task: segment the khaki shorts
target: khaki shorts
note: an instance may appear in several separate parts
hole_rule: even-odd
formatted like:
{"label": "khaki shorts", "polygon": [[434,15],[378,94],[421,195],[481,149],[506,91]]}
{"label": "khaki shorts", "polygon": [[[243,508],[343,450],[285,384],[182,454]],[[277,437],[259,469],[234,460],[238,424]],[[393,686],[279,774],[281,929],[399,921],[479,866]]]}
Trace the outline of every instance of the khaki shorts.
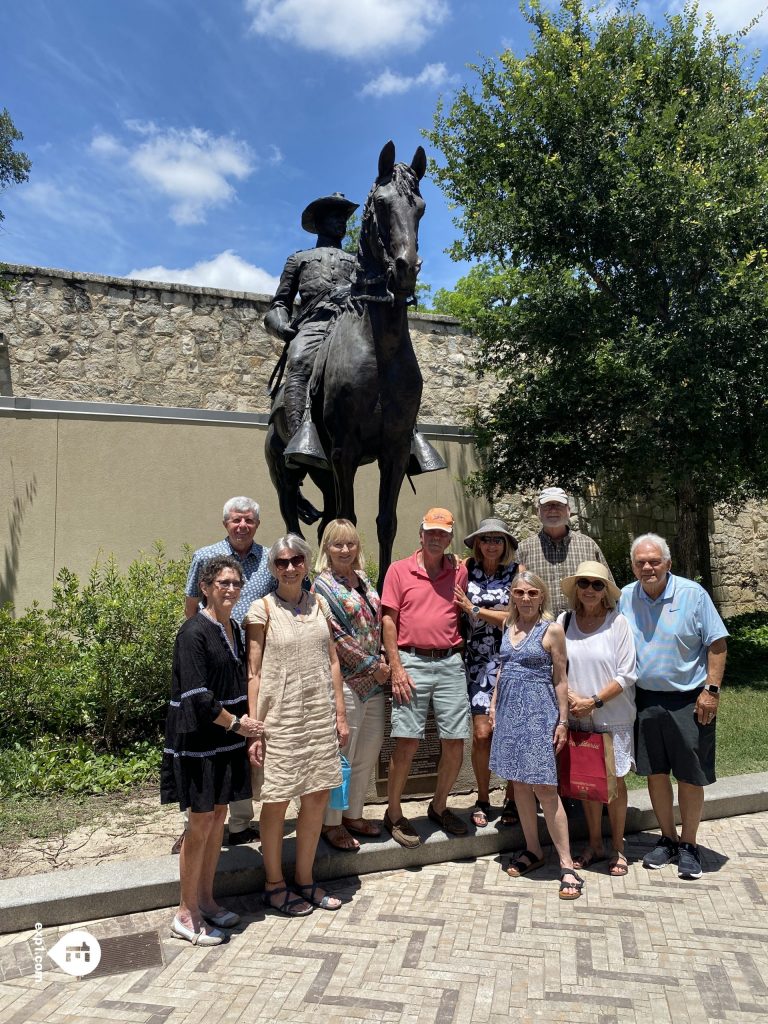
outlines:
{"label": "khaki shorts", "polygon": [[464,664],[461,655],[457,653],[441,659],[434,659],[400,651],[401,661],[415,688],[408,703],[399,704],[393,700],[391,722],[391,734],[392,738],[423,739],[428,710],[431,701],[440,740],[468,739],[470,734],[470,713]]}

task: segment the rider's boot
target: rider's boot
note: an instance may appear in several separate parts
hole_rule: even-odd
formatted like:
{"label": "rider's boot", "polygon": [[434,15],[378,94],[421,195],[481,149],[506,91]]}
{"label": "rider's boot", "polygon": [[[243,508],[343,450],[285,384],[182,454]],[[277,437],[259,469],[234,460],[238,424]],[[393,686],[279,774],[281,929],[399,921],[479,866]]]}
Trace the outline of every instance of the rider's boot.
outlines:
{"label": "rider's boot", "polygon": [[287,426],[290,434],[290,440],[285,450],[284,457],[287,466],[297,468],[306,466],[328,470],[330,467],[311,416],[307,383],[289,377],[286,383],[284,397]]}

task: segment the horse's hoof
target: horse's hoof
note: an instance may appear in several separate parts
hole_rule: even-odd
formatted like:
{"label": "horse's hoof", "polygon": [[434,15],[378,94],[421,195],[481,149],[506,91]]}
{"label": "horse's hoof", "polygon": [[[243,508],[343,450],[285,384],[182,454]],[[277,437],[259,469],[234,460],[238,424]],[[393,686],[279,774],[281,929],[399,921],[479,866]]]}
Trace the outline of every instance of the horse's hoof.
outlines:
{"label": "horse's hoof", "polygon": [[297,503],[297,511],[300,520],[307,525],[312,525],[318,521],[321,517],[321,512],[316,509],[308,500],[300,496]]}

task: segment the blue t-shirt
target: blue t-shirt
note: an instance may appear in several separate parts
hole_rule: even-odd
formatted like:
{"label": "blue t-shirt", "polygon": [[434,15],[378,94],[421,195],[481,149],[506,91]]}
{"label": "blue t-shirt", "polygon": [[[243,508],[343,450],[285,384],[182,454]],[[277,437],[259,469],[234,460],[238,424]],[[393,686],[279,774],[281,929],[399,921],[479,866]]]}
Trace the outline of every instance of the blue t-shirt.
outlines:
{"label": "blue t-shirt", "polygon": [[707,651],[713,642],[730,635],[707,592],[696,582],[669,573],[664,591],[655,601],[645,593],[639,581],[625,586],[621,592],[619,610],[628,619],[634,639],[637,655],[637,687],[647,690],[673,692],[694,690],[704,685],[707,674]]}
{"label": "blue t-shirt", "polygon": [[211,558],[218,555],[236,557],[241,564],[245,580],[239,599],[233,607],[232,617],[240,624],[253,601],[261,598],[276,589],[277,582],[268,569],[267,560],[267,549],[254,542],[249,552],[241,557],[232,547],[228,537],[223,540],[197,550],[193,554],[185,590],[186,596],[198,598],[202,596],[198,587],[199,576],[203,565]]}

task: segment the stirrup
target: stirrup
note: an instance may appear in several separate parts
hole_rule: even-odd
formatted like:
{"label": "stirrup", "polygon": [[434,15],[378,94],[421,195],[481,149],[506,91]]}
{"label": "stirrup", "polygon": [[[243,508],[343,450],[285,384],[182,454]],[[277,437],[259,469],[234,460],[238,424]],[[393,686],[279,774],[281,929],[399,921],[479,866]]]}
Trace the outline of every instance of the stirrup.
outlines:
{"label": "stirrup", "polygon": [[437,451],[415,427],[411,439],[410,455],[407,470],[407,475],[412,476],[434,471],[446,469],[446,463]]}
{"label": "stirrup", "polygon": [[314,423],[310,419],[305,418],[285,449],[284,456],[286,464],[289,468],[300,468],[307,467],[329,470],[330,466],[327,459]]}

